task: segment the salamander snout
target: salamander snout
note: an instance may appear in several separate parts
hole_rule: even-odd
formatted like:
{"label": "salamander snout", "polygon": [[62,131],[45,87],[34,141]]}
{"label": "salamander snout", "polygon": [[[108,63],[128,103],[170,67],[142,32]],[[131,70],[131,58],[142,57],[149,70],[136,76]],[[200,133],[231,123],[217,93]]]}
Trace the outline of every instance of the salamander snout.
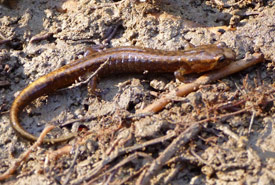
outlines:
{"label": "salamander snout", "polygon": [[229,60],[232,61],[236,59],[236,53],[231,49],[227,47],[226,47],[224,48],[223,49],[223,55],[225,59],[225,60]]}
{"label": "salamander snout", "polygon": [[221,63],[224,61],[230,60],[232,60],[230,61],[235,60],[236,56],[236,54],[232,49],[228,48],[224,42],[221,42],[216,45],[216,46],[221,49],[223,50],[222,55],[218,56],[218,62]]}
{"label": "salamander snout", "polygon": [[219,42],[221,43],[215,44],[216,49],[214,49],[214,57],[213,57],[215,61],[215,66],[212,68],[217,69],[226,66],[226,65],[235,60],[236,56],[235,52],[230,48],[228,48],[224,42]]}

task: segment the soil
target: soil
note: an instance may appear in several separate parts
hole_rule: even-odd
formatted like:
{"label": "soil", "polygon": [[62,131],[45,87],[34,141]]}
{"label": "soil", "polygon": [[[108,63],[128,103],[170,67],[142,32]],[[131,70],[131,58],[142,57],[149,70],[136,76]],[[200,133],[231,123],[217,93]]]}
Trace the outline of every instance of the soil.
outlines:
{"label": "soil", "polygon": [[[230,0],[226,1],[216,0],[124,0],[120,1],[104,0],[69,0],[65,1],[29,0],[2,0],[0,6],[0,117],[0,174],[6,172],[14,161],[33,144],[17,136],[9,124],[9,110],[16,95],[32,81],[64,65],[84,56],[87,48],[104,48],[120,46],[137,46],[168,50],[177,50],[186,48],[189,44],[198,45],[224,42],[237,53],[237,59],[243,58],[250,53],[260,52],[264,54],[265,62],[210,84],[202,86],[198,91],[177,99],[167,105],[160,113],[139,116],[137,112],[163,94],[175,89],[179,84],[171,74],[155,75],[149,74],[129,75],[117,75],[102,79],[98,85],[100,98],[89,94],[85,85],[63,90],[40,98],[27,107],[21,118],[23,128],[38,136],[48,123],[57,125],[67,124],[66,128],[57,128],[52,132],[56,135],[65,134],[71,130],[84,131],[79,137],[84,137],[86,141],[80,144],[75,138],[67,143],[42,145],[31,153],[26,161],[20,165],[11,177],[1,183],[6,184],[81,184],[87,182],[94,184],[102,183],[111,184],[138,184],[146,171],[150,170],[149,166],[165,153],[176,138],[188,128],[200,121],[202,128],[186,145],[179,145],[177,150],[155,171],[150,179],[150,184],[275,184],[275,109],[274,105],[275,53],[275,0]],[[154,143],[132,151],[121,154],[116,153],[122,149],[151,141]],[[54,152],[59,150],[64,146],[71,146],[70,152],[55,158],[48,157]],[[225,26],[233,29],[212,30],[216,26]],[[155,141],[166,136],[170,137],[157,142]],[[84,121],[68,122],[84,118]],[[112,37],[109,33],[116,29]],[[118,155],[108,162],[115,154]]]}

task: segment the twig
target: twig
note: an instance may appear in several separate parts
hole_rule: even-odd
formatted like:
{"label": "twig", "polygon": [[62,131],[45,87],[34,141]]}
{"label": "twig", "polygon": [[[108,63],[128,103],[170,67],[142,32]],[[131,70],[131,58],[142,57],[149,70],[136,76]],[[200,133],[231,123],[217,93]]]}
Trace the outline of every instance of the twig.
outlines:
{"label": "twig", "polygon": [[114,151],[109,157],[105,158],[98,162],[93,165],[94,167],[94,169],[90,172],[88,176],[80,178],[79,179],[79,180],[71,184],[80,184],[85,181],[88,181],[95,177],[101,171],[103,167],[113,161],[118,157],[124,154],[128,153],[141,149],[146,148],[146,147],[154,144],[161,143],[172,138],[176,136],[175,132],[172,132],[164,136],[145,142],[141,144],[137,144],[133,146],[124,148],[120,148]]}
{"label": "twig", "polygon": [[[0,87],[6,87],[6,86],[10,86],[10,82],[6,80],[0,80]],[[1,42],[1,41],[0,41]],[[0,43],[1,44],[1,43]]]}
{"label": "twig", "polygon": [[126,158],[124,159],[112,168],[108,170],[102,174],[99,175],[93,179],[90,180],[87,185],[91,185],[92,184],[97,180],[109,173],[111,173],[111,172],[116,170],[121,167],[127,163],[132,161],[138,158],[139,157],[141,157],[148,158],[152,160],[152,157],[149,155],[141,152],[137,152],[135,153],[130,155]]}
{"label": "twig", "polygon": [[67,154],[69,154],[73,147],[72,145],[66,145],[61,148],[58,148],[60,149],[54,151],[50,153],[48,157],[49,161],[55,160],[59,158],[61,156]]}
{"label": "twig", "polygon": [[210,163],[202,158],[197,154],[195,153],[194,149],[190,149],[190,153],[197,159],[199,159],[197,160],[204,164],[208,166],[211,166],[212,167]]}
{"label": "twig", "polygon": [[119,185],[126,184],[126,182],[133,178],[142,172],[146,170],[145,169],[149,167],[147,163],[146,165],[145,165],[137,171],[136,171],[131,175],[125,178],[119,182],[114,182],[110,185]]}
{"label": "twig", "polygon": [[102,185],[103,184],[107,184],[106,185],[110,184],[111,181],[114,176],[115,176],[116,172],[115,170],[113,173],[112,171],[112,175],[111,173],[108,178],[106,179],[108,180],[103,181]]}
{"label": "twig", "polygon": [[[252,107],[247,107],[249,108],[242,109],[238,111],[233,112],[225,114],[220,115],[222,116],[217,116],[211,117],[195,122],[196,123],[200,124],[210,121],[215,121],[219,119],[224,119],[228,117],[229,117],[245,112],[246,112]],[[182,123],[178,123],[181,124],[182,126]]]}
{"label": "twig", "polygon": [[12,41],[12,39],[6,39],[6,35],[5,37],[4,35],[1,31],[0,33],[0,45],[3,44],[4,44],[8,43]]}
{"label": "twig", "polygon": [[103,45],[104,45],[110,42],[113,37],[114,37],[117,32],[118,29],[121,24],[119,24],[117,23],[112,29],[111,27],[111,31],[108,33],[106,35],[103,41]]}
{"label": "twig", "polygon": [[115,148],[119,143],[122,139],[123,138],[118,138],[112,142],[110,147],[104,152],[104,155],[107,156],[111,154],[113,152]]}
{"label": "twig", "polygon": [[241,89],[239,85],[235,82],[234,83],[236,87],[241,93],[243,95],[247,94],[246,93],[245,90]]}
{"label": "twig", "polygon": [[75,150],[75,154],[71,165],[68,172],[66,177],[63,183],[63,185],[69,184],[68,183],[69,181],[72,173],[73,171],[74,165],[75,167],[76,162],[79,152],[79,145],[77,145]]}
{"label": "twig", "polygon": [[19,166],[28,159],[29,154],[32,152],[39,146],[43,143],[44,138],[48,132],[50,132],[56,126],[50,125],[46,127],[45,128],[38,138],[37,140],[27,151],[20,155],[18,159],[16,159],[12,165],[4,174],[0,175],[0,181],[7,179],[12,176]]}
{"label": "twig", "polygon": [[263,55],[259,53],[256,53],[244,59],[240,60],[239,60],[230,64],[227,66],[218,70],[212,71],[204,75],[203,75],[193,82],[179,86],[177,89],[171,92],[166,95],[164,95],[159,99],[142,110],[141,109],[140,113],[146,113],[151,112],[155,113],[161,110],[170,102],[171,102],[174,97],[179,96],[185,96],[191,92],[195,91],[201,86],[227,76],[245,69],[251,66],[261,62],[265,60],[264,59]]}
{"label": "twig", "polygon": [[30,43],[34,43],[39,42],[43,40],[46,40],[53,36],[54,33],[52,32],[47,32],[49,33],[39,34],[34,36],[30,39]]}
{"label": "twig", "polygon": [[251,129],[254,121],[255,115],[255,111],[253,111],[252,116],[250,121],[248,133],[251,133]]}
{"label": "twig", "polygon": [[275,174],[273,173],[267,169],[264,170],[268,175],[269,176],[274,180],[275,180]]}
{"label": "twig", "polygon": [[165,179],[164,177],[164,181],[163,184],[169,184],[170,181],[174,179],[177,174],[180,170],[181,169],[181,165],[179,164],[177,164],[175,168],[171,169],[171,171],[168,175],[168,177],[167,175]]}
{"label": "twig", "polygon": [[130,1],[128,0],[122,0],[122,1],[111,3],[103,3],[100,5],[94,7],[93,9],[99,9],[112,6],[114,5],[116,5],[114,6],[119,5],[125,2]]}
{"label": "twig", "polygon": [[5,40],[0,40],[0,45],[5,44],[11,42],[11,39],[3,39]]}
{"label": "twig", "polygon": [[200,124],[196,123],[191,126],[183,132],[175,139],[173,141],[161,154],[156,160],[154,160],[148,170],[141,174],[138,179],[136,184],[140,185],[149,184],[152,178],[162,167],[176,152],[179,148],[186,144],[192,139],[201,131],[202,127]]}
{"label": "twig", "polygon": [[168,161],[167,160],[166,165],[171,165],[173,163],[182,162],[186,162],[195,163],[197,161],[195,157],[194,159],[194,157],[190,155],[191,156],[188,156],[184,153],[181,154],[176,156],[172,158]]}
{"label": "twig", "polygon": [[212,109],[211,107],[210,110],[218,110],[229,109],[233,107],[237,107],[236,106],[244,104],[244,103],[247,101],[243,99],[243,100],[231,101],[224,103],[216,105],[214,105]]}
{"label": "twig", "polygon": [[64,127],[70,125],[71,125],[77,122],[88,122],[93,120],[97,118],[96,116],[92,115],[90,116],[77,119],[73,119],[61,124],[60,127]]}
{"label": "twig", "polygon": [[231,137],[236,141],[238,142],[240,139],[240,137],[235,133],[231,131],[228,127],[229,126],[220,125],[219,124],[218,129],[222,131],[227,135]]}
{"label": "twig", "polygon": [[82,82],[79,82],[68,87],[63,89],[61,89],[59,90],[69,89],[79,86],[84,85],[82,84],[87,84],[90,80],[98,74],[100,70],[101,70],[107,65],[110,60],[110,58],[108,58],[105,62],[100,65],[98,69],[93,72],[91,76],[89,76],[89,78]]}

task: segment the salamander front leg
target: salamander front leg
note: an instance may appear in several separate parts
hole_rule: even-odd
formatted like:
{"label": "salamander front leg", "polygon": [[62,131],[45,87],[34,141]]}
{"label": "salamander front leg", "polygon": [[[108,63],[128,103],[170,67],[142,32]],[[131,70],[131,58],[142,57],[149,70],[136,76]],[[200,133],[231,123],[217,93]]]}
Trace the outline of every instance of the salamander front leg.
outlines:
{"label": "salamander front leg", "polygon": [[96,76],[92,77],[89,81],[87,85],[87,89],[90,96],[93,96],[100,97],[100,89],[97,89],[98,78],[97,74]]}
{"label": "salamander front leg", "polygon": [[191,69],[181,68],[180,69],[174,72],[174,74],[175,78],[179,80],[181,82],[186,83],[190,83],[197,79],[199,74],[194,73],[193,74]]}
{"label": "salamander front leg", "polygon": [[185,69],[185,68],[181,68],[176,71],[174,73],[175,78],[182,82],[185,82],[186,81],[184,76],[187,74],[188,74],[188,70]]}

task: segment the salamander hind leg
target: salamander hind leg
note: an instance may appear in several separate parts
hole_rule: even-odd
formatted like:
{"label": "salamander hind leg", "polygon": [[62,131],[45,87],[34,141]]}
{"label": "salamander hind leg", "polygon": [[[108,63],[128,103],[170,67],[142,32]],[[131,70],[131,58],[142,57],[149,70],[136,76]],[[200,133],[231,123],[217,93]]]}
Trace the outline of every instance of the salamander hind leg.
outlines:
{"label": "salamander hind leg", "polygon": [[174,72],[174,74],[175,78],[182,82],[183,82],[187,81],[185,79],[185,75],[189,73],[190,73],[189,70],[184,69],[186,68],[181,67],[181,68]]}
{"label": "salamander hind leg", "polygon": [[104,47],[100,45],[94,45],[96,46],[92,46],[85,49],[84,53],[84,57],[86,57],[96,53],[101,52],[103,51]]}
{"label": "salamander hind leg", "polygon": [[100,89],[97,89],[98,77],[99,76],[96,76],[92,77],[89,81],[87,85],[87,89],[90,96],[93,96],[100,97]]}

